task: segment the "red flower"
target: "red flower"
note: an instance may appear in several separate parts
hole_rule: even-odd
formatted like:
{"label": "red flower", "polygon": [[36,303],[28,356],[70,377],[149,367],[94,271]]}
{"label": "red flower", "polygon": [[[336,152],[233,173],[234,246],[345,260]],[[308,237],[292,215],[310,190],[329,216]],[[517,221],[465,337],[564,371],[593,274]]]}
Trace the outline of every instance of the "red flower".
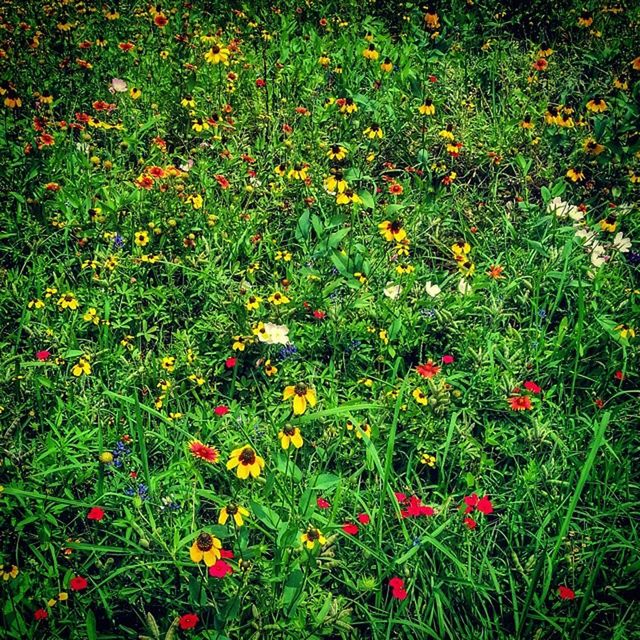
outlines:
{"label": "red flower", "polygon": [[76,576],[70,580],[69,585],[70,589],[74,591],[81,591],[87,588],[88,583],[85,577],[80,576]]}
{"label": "red flower", "polygon": [[226,368],[231,368],[235,367],[237,363],[237,359],[234,357],[230,357],[225,360],[225,364]]}
{"label": "red flower", "polygon": [[602,399],[598,398],[595,400],[595,404],[597,408],[601,409],[603,408],[605,403],[604,402]]}
{"label": "red flower", "polygon": [[573,600],[575,597],[575,592],[571,589],[561,584],[558,588],[558,594],[561,599],[566,600]]}
{"label": "red flower", "polygon": [[226,415],[230,411],[228,407],[224,405],[220,405],[216,407],[215,406],[214,413],[219,416],[222,416]]}
{"label": "red flower", "polygon": [[217,449],[203,443],[198,440],[193,440],[188,444],[188,449],[194,458],[197,458],[211,464],[216,463],[219,457],[219,453]]}
{"label": "red flower", "polygon": [[330,503],[322,497],[318,497],[316,503],[319,508],[324,509],[330,508]]}
{"label": "red flower", "polygon": [[46,619],[48,617],[48,613],[45,609],[39,608],[41,609],[37,609],[34,613],[34,619],[38,621]]}
{"label": "red flower", "polygon": [[428,78],[431,83],[436,83],[437,81],[437,77],[434,75],[430,75]]}
{"label": "red flower", "polygon": [[466,517],[463,522],[468,528],[468,529],[472,530],[476,528],[477,526],[477,522],[471,518],[470,517]]}
{"label": "red flower", "polygon": [[534,394],[538,394],[541,393],[541,387],[536,384],[535,382],[531,381],[525,381],[523,385],[524,388]]}
{"label": "red flower", "polygon": [[180,617],[179,622],[179,626],[181,630],[186,630],[194,628],[197,624],[199,620],[198,616],[195,614],[185,614]]}
{"label": "red flower", "polygon": [[255,83],[257,88],[262,88],[266,86],[266,83],[264,79],[260,78],[258,78]]}
{"label": "red flower", "polygon": [[370,517],[368,514],[364,513],[360,513],[357,517],[358,520],[361,524],[366,525],[370,523]]}
{"label": "red flower", "polygon": [[403,518],[412,517],[427,516],[431,516],[435,513],[432,507],[423,505],[421,503],[421,499],[416,496],[412,496],[409,500],[409,504],[408,509],[400,511]]}
{"label": "red flower", "polygon": [[617,370],[614,375],[615,379],[621,381],[622,381],[626,378],[621,370]]}
{"label": "red flower", "polygon": [[221,558],[233,558],[234,556],[233,551],[230,550],[220,549],[220,554]]}
{"label": "red flower", "polygon": [[479,500],[476,505],[477,510],[486,515],[490,515],[493,511],[493,507],[487,495]]}
{"label": "red flower", "polygon": [[474,493],[470,496],[464,496],[464,502],[467,506],[464,513],[471,513],[477,504],[479,499],[476,493]]}
{"label": "red flower", "polygon": [[527,396],[514,396],[507,399],[512,410],[517,411],[531,410],[532,406],[531,399]]}
{"label": "red flower", "polygon": [[396,599],[403,600],[407,597],[407,593],[404,587],[404,580],[398,577],[394,577],[389,580],[389,585],[392,590],[392,597]]}
{"label": "red flower", "polygon": [[407,498],[406,494],[405,494],[401,492],[394,492],[396,499],[399,503],[403,503],[406,502]]}
{"label": "red flower", "polygon": [[316,319],[321,320],[325,318],[326,316],[326,312],[321,310],[314,310],[313,313],[313,317]]}
{"label": "red flower", "polygon": [[408,594],[407,593],[404,589],[395,589],[393,590],[392,591],[392,597],[396,599],[402,600],[406,599]]}
{"label": "red flower", "polygon": [[351,535],[356,535],[359,531],[359,529],[357,525],[353,523],[346,523],[342,525],[342,529],[346,534]]}
{"label": "red flower", "polygon": [[36,356],[37,360],[41,361],[45,361],[48,360],[51,354],[50,354],[49,350],[42,350],[36,352]]}
{"label": "red flower", "polygon": [[445,364],[452,364],[454,361],[454,356],[450,355],[443,355],[442,358],[442,362]]}
{"label": "red flower", "polygon": [[99,507],[94,507],[90,509],[90,510],[87,516],[88,520],[101,521],[104,517],[104,510]]}
{"label": "red flower", "polygon": [[224,189],[225,189],[229,188],[230,184],[226,178],[223,175],[217,174],[214,177],[220,186]]}
{"label": "red flower", "polygon": [[425,378],[430,379],[436,376],[440,372],[440,367],[436,365],[432,360],[428,360],[426,364],[416,366],[416,372],[421,376]]}
{"label": "red flower", "polygon": [[221,559],[218,559],[216,563],[209,568],[209,575],[216,578],[220,579],[224,578],[228,574],[233,573],[233,569],[228,563]]}

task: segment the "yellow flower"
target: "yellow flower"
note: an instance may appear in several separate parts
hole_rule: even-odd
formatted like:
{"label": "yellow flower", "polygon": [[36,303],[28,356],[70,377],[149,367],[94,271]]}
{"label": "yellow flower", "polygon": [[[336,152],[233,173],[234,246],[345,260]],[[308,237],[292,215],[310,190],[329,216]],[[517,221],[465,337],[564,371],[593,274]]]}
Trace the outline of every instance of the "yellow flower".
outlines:
{"label": "yellow flower", "polygon": [[283,304],[287,304],[291,301],[287,296],[280,292],[276,291],[268,297],[268,301],[273,304],[277,306]]}
{"label": "yellow flower", "polygon": [[628,325],[624,324],[620,324],[614,329],[619,332],[621,338],[624,339],[630,338],[634,338],[636,334],[634,328]]}
{"label": "yellow flower", "polygon": [[313,408],[317,402],[315,390],[314,390],[303,383],[297,383],[299,384],[287,386],[284,390],[283,395],[283,400],[288,400],[293,398],[293,409],[294,415],[302,415],[306,411],[307,403]]}
{"label": "yellow flower", "polygon": [[579,182],[585,179],[584,173],[580,170],[572,168],[569,168],[566,173],[566,177],[568,177],[571,181],[575,182]]}
{"label": "yellow flower", "polygon": [[466,256],[471,250],[470,244],[465,241],[458,241],[451,246],[451,250],[455,256]]}
{"label": "yellow flower", "polygon": [[265,373],[269,378],[277,373],[278,369],[276,366],[272,365],[270,359],[267,359],[264,364]]}
{"label": "yellow flower", "polygon": [[68,292],[59,297],[58,304],[61,309],[67,309],[76,310],[78,307],[78,301],[75,296],[72,292]]}
{"label": "yellow flower", "polygon": [[175,368],[175,357],[171,356],[166,356],[162,358],[161,363],[162,368],[169,372],[173,372]]}
{"label": "yellow flower", "polygon": [[301,180],[303,181],[308,178],[308,165],[300,163],[296,163],[293,167],[288,173],[288,178],[291,179]]}
{"label": "yellow flower", "polygon": [[372,42],[369,46],[362,51],[362,54],[366,59],[374,61],[379,58],[379,52],[375,48],[375,46]]}
{"label": "yellow flower", "polygon": [[180,104],[184,107],[195,108],[195,101],[191,95],[188,95],[182,99]]}
{"label": "yellow flower", "polygon": [[232,451],[226,466],[228,470],[236,469],[237,478],[246,479],[251,475],[254,479],[259,476],[265,464],[264,459],[256,454],[255,450],[250,445],[246,445]]}
{"label": "yellow flower", "polygon": [[305,533],[301,535],[301,541],[306,545],[307,549],[313,549],[316,543],[322,546],[322,545],[326,544],[326,539],[320,530],[313,527],[309,527]]}
{"label": "yellow flower", "polygon": [[415,269],[416,268],[412,265],[401,263],[396,266],[396,272],[399,274],[407,274],[412,273]]}
{"label": "yellow flower", "polygon": [[1,566],[0,570],[2,573],[2,577],[3,581],[7,581],[10,579],[15,579],[19,573],[19,570],[17,566],[8,563]]}
{"label": "yellow flower", "polygon": [[149,241],[149,234],[146,230],[141,230],[136,232],[134,237],[134,241],[137,246],[143,247],[147,245]]}
{"label": "yellow flower", "polygon": [[283,449],[287,450],[291,443],[297,450],[303,446],[303,440],[299,428],[288,425],[279,432],[278,436]]}
{"label": "yellow flower", "polygon": [[197,118],[192,121],[192,130],[199,132],[210,129],[209,128],[209,123],[201,118]]}
{"label": "yellow flower", "polygon": [[356,272],[352,275],[361,283],[359,284],[365,284],[367,280],[367,277],[363,274],[360,272]]}
{"label": "yellow flower", "polygon": [[373,124],[366,128],[362,133],[370,139],[374,139],[376,138],[383,139],[383,131],[378,124]]}
{"label": "yellow flower", "polygon": [[28,302],[28,308],[30,308],[41,309],[45,307],[45,302],[40,299],[34,299]]}
{"label": "yellow flower", "polygon": [[100,321],[100,318],[97,313],[96,309],[92,307],[88,309],[86,313],[83,316],[83,321],[90,322],[96,325],[98,325]]}
{"label": "yellow flower", "polygon": [[99,457],[99,461],[104,464],[109,464],[113,462],[114,458],[113,454],[109,451],[105,451],[100,453]]}
{"label": "yellow flower", "polygon": [[596,113],[600,113],[605,111],[609,108],[605,101],[601,98],[595,98],[588,101],[586,105],[587,110]]}
{"label": "yellow flower", "polygon": [[262,298],[261,298],[257,296],[250,296],[245,304],[246,309],[250,311],[259,309]]}
{"label": "yellow flower", "polygon": [[589,155],[597,156],[602,153],[605,149],[605,147],[597,142],[594,138],[587,138],[583,143],[583,148],[585,152]]}
{"label": "yellow flower", "polygon": [[383,72],[388,73],[392,71],[393,69],[393,64],[390,58],[386,57],[384,60],[381,64],[380,67]]}
{"label": "yellow flower", "polygon": [[388,333],[386,329],[383,329],[379,331],[379,337],[385,345],[389,343],[389,338]]}
{"label": "yellow flower", "polygon": [[435,106],[431,99],[426,99],[418,108],[418,110],[421,115],[430,116],[435,114]]}
{"label": "yellow flower", "polygon": [[219,516],[218,523],[223,526],[231,515],[237,527],[243,526],[244,522],[243,518],[249,516],[249,512],[245,508],[234,503],[230,503],[221,509]]}
{"label": "yellow flower", "polygon": [[361,425],[356,426],[351,421],[347,421],[346,425],[347,431],[353,431],[355,426],[355,433],[357,439],[361,439],[365,438],[370,439],[371,437],[371,428],[369,424],[365,423]]}
{"label": "yellow flower", "polygon": [[211,64],[217,64],[222,63],[227,66],[228,62],[229,54],[229,49],[225,48],[224,46],[216,44],[210,49],[205,53],[205,61]]}
{"label": "yellow flower", "polygon": [[92,370],[90,365],[88,355],[80,358],[76,364],[72,367],[72,373],[75,377],[79,377],[83,375],[90,375]]}
{"label": "yellow flower", "polygon": [[207,567],[213,566],[221,556],[220,549],[223,547],[221,541],[208,533],[202,531],[193,543],[190,549],[190,558],[195,564],[204,561]]}
{"label": "yellow flower", "polygon": [[140,89],[136,87],[132,87],[130,90],[130,97],[134,100],[135,100],[139,99],[141,95],[141,91]]}
{"label": "yellow flower", "polygon": [[363,202],[356,192],[350,189],[345,189],[342,193],[338,193],[336,200],[336,204],[350,204],[348,203],[360,204]]}
{"label": "yellow flower", "polygon": [[278,250],[275,255],[275,260],[278,261],[285,260],[283,261],[288,262],[292,260],[292,254],[290,251],[286,251]]}
{"label": "yellow flower", "polygon": [[326,189],[331,193],[343,193],[347,188],[347,183],[344,179],[343,173],[338,170],[334,170],[331,175],[330,175],[324,179],[323,183]]}
{"label": "yellow flower", "polygon": [[58,600],[61,602],[67,601],[69,597],[67,592],[60,592],[58,595]]}
{"label": "yellow flower", "polygon": [[332,160],[342,161],[347,155],[347,150],[343,147],[339,145],[332,145],[326,155]]}
{"label": "yellow flower", "polygon": [[386,220],[378,224],[379,231],[386,241],[391,241],[402,242],[407,236],[406,232],[401,221],[397,220],[393,221]]}
{"label": "yellow flower", "polygon": [[426,465],[432,468],[435,468],[436,462],[436,457],[432,455],[425,453],[423,453],[420,459],[421,463]]}
{"label": "yellow flower", "polygon": [[412,393],[412,395],[418,404],[425,405],[429,404],[428,403],[428,398],[424,393],[421,388],[416,388]]}
{"label": "yellow flower", "polygon": [[250,343],[251,339],[243,336],[233,336],[232,350],[237,351],[244,351],[247,343]]}

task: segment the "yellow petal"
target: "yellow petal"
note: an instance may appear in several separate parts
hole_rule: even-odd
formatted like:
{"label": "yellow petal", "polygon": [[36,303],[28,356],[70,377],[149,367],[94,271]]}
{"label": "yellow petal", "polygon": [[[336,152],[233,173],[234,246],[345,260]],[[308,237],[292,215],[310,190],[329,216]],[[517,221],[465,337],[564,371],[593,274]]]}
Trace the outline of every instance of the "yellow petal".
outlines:
{"label": "yellow petal", "polygon": [[195,542],[191,547],[190,550],[190,557],[193,562],[198,563],[203,560],[203,553],[197,546]]}
{"label": "yellow petal", "polygon": [[204,562],[208,568],[209,567],[215,564],[219,556],[219,552],[215,551],[213,548],[203,553]]}
{"label": "yellow petal", "polygon": [[243,526],[243,519],[241,514],[239,510],[233,517],[236,524],[236,526],[240,527]]}
{"label": "yellow petal", "polygon": [[250,469],[249,465],[240,465],[237,469],[237,476],[241,479],[246,479],[248,478],[250,473]]}
{"label": "yellow petal", "polygon": [[303,440],[299,431],[297,431],[291,439],[292,444],[297,448],[301,448],[303,445]]}
{"label": "yellow petal", "polygon": [[307,402],[304,396],[295,395],[293,402],[293,411],[295,415],[300,415],[304,413],[306,409]]}
{"label": "yellow petal", "polygon": [[229,470],[234,468],[238,466],[239,465],[239,461],[238,457],[232,457],[226,464],[226,468]]}
{"label": "yellow petal", "polygon": [[260,465],[257,461],[253,464],[249,466],[249,470],[252,477],[256,478],[260,475],[261,467],[260,469]]}
{"label": "yellow petal", "polygon": [[285,387],[283,394],[283,399],[286,400],[290,399],[295,393],[295,386],[292,385],[290,386]]}
{"label": "yellow petal", "polygon": [[221,511],[219,515],[219,519],[218,522],[220,525],[224,525],[228,519],[228,513],[226,507],[221,510]]}
{"label": "yellow petal", "polygon": [[314,389],[308,388],[305,397],[309,404],[313,407],[315,406],[317,401],[316,397],[316,393]]}

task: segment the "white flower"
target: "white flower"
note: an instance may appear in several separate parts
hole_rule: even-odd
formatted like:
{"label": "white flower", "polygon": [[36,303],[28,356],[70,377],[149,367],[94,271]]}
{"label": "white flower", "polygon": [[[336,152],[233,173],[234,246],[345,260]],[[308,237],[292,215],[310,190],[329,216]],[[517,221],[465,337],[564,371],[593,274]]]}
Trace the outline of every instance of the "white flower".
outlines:
{"label": "white flower", "polygon": [[618,232],[614,238],[612,248],[624,253],[628,252],[631,246],[631,239],[624,237],[623,232]]}
{"label": "white flower", "polygon": [[593,231],[587,227],[575,225],[576,230],[577,228],[576,234],[575,232],[576,237],[583,239],[584,243],[587,248],[597,245],[597,239],[596,241],[597,234]]}
{"label": "white flower", "polygon": [[594,267],[600,267],[608,260],[608,256],[605,255],[605,249],[603,245],[599,244],[595,244],[591,253],[591,262]]}
{"label": "white flower", "polygon": [[402,287],[399,285],[395,285],[392,283],[388,283],[383,292],[386,297],[394,300],[398,298],[402,291]]}
{"label": "white flower", "polygon": [[258,333],[258,341],[268,344],[278,344],[287,345],[290,341],[288,337],[289,328],[283,325],[278,325],[271,323],[264,323],[264,332]]}
{"label": "white flower", "polygon": [[468,280],[464,278],[462,278],[459,283],[458,287],[458,291],[463,295],[467,295],[471,293],[472,289],[470,284]]}
{"label": "white flower", "polygon": [[111,93],[120,92],[127,92],[127,84],[124,80],[117,78],[113,78],[110,85],[109,90]]}
{"label": "white flower", "polygon": [[434,297],[435,297],[441,293],[441,291],[440,287],[436,284],[432,284],[431,281],[427,281],[426,286],[426,291],[429,296]]}

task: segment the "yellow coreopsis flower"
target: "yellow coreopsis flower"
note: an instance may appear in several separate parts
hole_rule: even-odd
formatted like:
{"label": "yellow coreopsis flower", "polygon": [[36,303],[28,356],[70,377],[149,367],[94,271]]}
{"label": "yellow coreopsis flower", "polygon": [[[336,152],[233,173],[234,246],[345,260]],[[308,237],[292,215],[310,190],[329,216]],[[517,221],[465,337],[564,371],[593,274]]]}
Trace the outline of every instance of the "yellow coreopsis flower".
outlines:
{"label": "yellow coreopsis flower", "polygon": [[435,114],[435,106],[431,99],[426,99],[418,108],[418,110],[421,115],[430,116]]}
{"label": "yellow coreopsis flower", "polygon": [[245,306],[247,310],[251,311],[259,309],[262,299],[261,297],[251,295],[247,300]]}
{"label": "yellow coreopsis flower", "polygon": [[226,466],[228,470],[236,469],[237,478],[246,479],[250,476],[254,478],[258,477],[265,465],[264,459],[256,454],[255,450],[250,445],[246,445],[232,451]]}
{"label": "yellow coreopsis flower", "polygon": [[276,291],[268,297],[268,301],[273,304],[277,306],[284,304],[289,304],[290,300],[286,295],[278,291]]}
{"label": "yellow coreopsis flower", "polygon": [[79,377],[83,375],[90,375],[92,370],[90,364],[89,360],[89,356],[82,356],[78,361],[72,368],[72,373],[75,377]]}
{"label": "yellow coreopsis flower", "polygon": [[278,436],[282,448],[287,450],[291,444],[297,449],[301,448],[303,444],[303,440],[299,428],[287,425],[279,432]]}
{"label": "yellow coreopsis flower", "polygon": [[628,325],[624,324],[620,324],[614,329],[619,332],[619,334],[622,339],[633,338],[635,337],[635,329]]}
{"label": "yellow coreopsis flower", "polygon": [[72,292],[68,292],[63,294],[58,301],[58,304],[61,309],[67,309],[76,310],[78,307],[78,300]]}
{"label": "yellow coreopsis flower", "polygon": [[370,139],[374,139],[377,138],[382,139],[384,134],[380,126],[376,124],[372,124],[372,125],[366,128],[362,133]]}
{"label": "yellow coreopsis flower", "polygon": [[429,404],[428,403],[428,398],[421,388],[416,388],[412,393],[412,395],[418,404],[425,405]]}
{"label": "yellow coreopsis flower", "polygon": [[210,64],[218,64],[223,63],[224,65],[228,65],[229,53],[229,49],[221,45],[214,44],[205,54],[205,61]]}
{"label": "yellow coreopsis flower", "polygon": [[283,395],[283,400],[288,400],[293,398],[293,409],[294,415],[303,415],[307,408],[307,402],[312,408],[317,404],[316,391],[303,383],[297,383],[299,384],[287,386],[284,390]]}
{"label": "yellow coreopsis flower", "polygon": [[234,503],[230,503],[221,509],[219,516],[218,523],[223,526],[227,521],[231,516],[237,527],[244,526],[244,517],[249,517],[249,511],[243,507]]}
{"label": "yellow coreopsis flower", "polygon": [[305,533],[301,535],[301,541],[306,545],[307,549],[313,549],[316,543],[322,545],[326,544],[326,539],[320,530],[313,527],[309,527]]}
{"label": "yellow coreopsis flower", "polygon": [[173,372],[175,368],[175,357],[171,356],[166,356],[162,358],[161,363],[162,368],[169,372]]}
{"label": "yellow coreopsis flower", "polygon": [[145,230],[141,230],[136,232],[134,238],[134,242],[136,246],[143,247],[147,245],[149,241],[149,233]]}
{"label": "yellow coreopsis flower", "polygon": [[193,543],[190,549],[190,555],[192,562],[199,563],[204,560],[207,567],[213,566],[221,557],[220,549],[222,548],[222,544],[219,539],[206,532],[201,532]]}
{"label": "yellow coreopsis flower", "polygon": [[83,315],[83,319],[87,322],[94,323],[92,324],[98,325],[100,321],[100,318],[98,314],[96,309],[92,307],[88,309],[86,313]]}

